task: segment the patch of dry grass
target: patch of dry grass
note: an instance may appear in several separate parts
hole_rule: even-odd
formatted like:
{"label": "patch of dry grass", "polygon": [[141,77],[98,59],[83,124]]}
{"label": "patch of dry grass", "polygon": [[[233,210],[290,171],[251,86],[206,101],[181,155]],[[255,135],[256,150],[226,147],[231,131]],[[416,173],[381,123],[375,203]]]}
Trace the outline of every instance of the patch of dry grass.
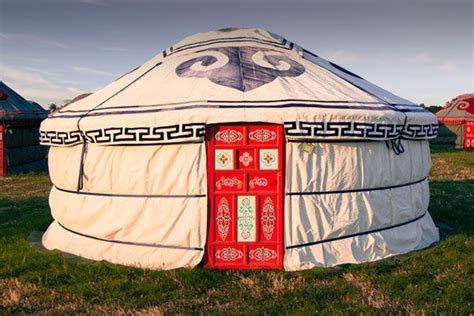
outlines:
{"label": "patch of dry grass", "polygon": [[432,154],[432,167],[429,179],[435,181],[451,181],[470,180],[474,179],[474,151],[455,150],[451,150],[446,152],[436,152]]}
{"label": "patch of dry grass", "polygon": [[8,309],[11,311],[42,314],[46,314],[54,311],[59,312],[75,311],[80,306],[87,306],[83,300],[73,299],[67,295],[61,294],[53,290],[44,289],[32,284],[22,282],[18,279],[14,279],[4,279],[0,280],[0,306]]}
{"label": "patch of dry grass", "polygon": [[154,306],[141,309],[126,308],[113,304],[92,304],[88,302],[81,296],[77,297],[53,290],[44,288],[31,284],[22,282],[15,278],[11,279],[4,279],[0,280],[0,307],[14,313],[32,313],[42,315],[59,314],[80,313],[94,315],[162,315],[163,311],[161,308]]}
{"label": "patch of dry grass", "polygon": [[343,273],[342,278],[360,290],[365,301],[371,306],[378,310],[380,310],[387,314],[392,313],[396,310],[394,303],[390,301],[390,299],[373,286],[369,281],[360,276],[356,276],[351,273]]}
{"label": "patch of dry grass", "polygon": [[14,175],[0,176],[0,199],[23,199],[35,197],[44,197],[48,195],[51,189],[52,185],[48,175],[46,174],[37,174],[33,175]]}

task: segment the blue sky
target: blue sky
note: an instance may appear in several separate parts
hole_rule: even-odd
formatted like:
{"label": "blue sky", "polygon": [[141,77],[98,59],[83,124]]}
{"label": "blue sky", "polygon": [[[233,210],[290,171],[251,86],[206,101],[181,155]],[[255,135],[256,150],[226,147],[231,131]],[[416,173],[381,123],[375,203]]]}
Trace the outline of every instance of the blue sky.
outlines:
{"label": "blue sky", "polygon": [[159,52],[191,34],[226,27],[261,27],[281,35],[305,48],[345,67],[368,80],[394,93],[418,103],[441,105],[458,94],[474,91],[474,1],[464,0],[400,0],[396,1],[382,0],[284,1],[274,0],[204,1],[98,0],[0,0],[0,78],[28,99],[35,100],[45,106],[53,102],[58,104],[83,92],[95,91],[129,70],[145,62]]}

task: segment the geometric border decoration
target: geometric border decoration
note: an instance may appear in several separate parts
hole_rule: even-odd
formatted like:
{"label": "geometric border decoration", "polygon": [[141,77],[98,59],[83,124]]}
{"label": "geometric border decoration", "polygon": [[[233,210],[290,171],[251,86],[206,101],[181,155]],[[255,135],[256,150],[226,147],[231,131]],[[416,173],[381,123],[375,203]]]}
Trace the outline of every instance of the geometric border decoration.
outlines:
{"label": "geometric border decoration", "polygon": [[[198,142],[202,142],[205,135],[205,123],[189,123],[164,126],[146,127],[116,127],[83,131],[76,130],[67,132],[57,131],[40,131],[40,141],[41,145],[70,146],[85,142],[95,144],[174,144]],[[362,139],[387,140],[399,138],[408,139],[432,139],[436,137],[440,126],[436,123],[432,124],[407,124],[404,129],[404,124],[386,123],[345,122],[313,122],[292,121],[284,123],[286,138],[295,138],[299,140],[324,139]]]}

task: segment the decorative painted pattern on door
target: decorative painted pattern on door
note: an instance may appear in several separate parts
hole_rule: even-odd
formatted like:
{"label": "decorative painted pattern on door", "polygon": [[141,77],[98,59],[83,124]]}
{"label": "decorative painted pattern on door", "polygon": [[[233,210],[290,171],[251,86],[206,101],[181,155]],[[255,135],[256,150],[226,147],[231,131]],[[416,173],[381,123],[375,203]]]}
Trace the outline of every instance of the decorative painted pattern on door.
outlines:
{"label": "decorative painted pattern on door", "polygon": [[225,124],[208,126],[206,134],[208,165],[209,221],[205,265],[213,268],[234,269],[244,269],[261,268],[278,269],[282,268],[283,246],[283,173],[284,167],[283,150],[284,146],[283,129],[281,125],[253,123],[249,124]]}

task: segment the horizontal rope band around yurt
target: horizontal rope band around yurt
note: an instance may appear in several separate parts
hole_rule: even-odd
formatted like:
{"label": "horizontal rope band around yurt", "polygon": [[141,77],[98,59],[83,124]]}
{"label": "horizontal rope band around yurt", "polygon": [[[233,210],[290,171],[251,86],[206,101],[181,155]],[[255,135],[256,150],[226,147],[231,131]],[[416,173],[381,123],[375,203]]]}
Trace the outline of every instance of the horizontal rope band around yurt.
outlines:
{"label": "horizontal rope band around yurt", "polygon": [[[266,109],[297,108],[316,108],[327,109],[350,110],[377,111],[394,111],[392,107],[379,102],[352,102],[348,102],[330,101],[294,100],[295,101],[287,104],[287,100],[277,100],[273,101],[250,101],[248,102],[242,101],[235,105],[228,101],[207,101],[202,104],[186,104],[170,106],[168,105],[129,105],[98,108],[86,111],[80,110],[65,110],[47,119],[67,119],[100,116],[131,115],[156,113],[197,109]],[[427,111],[421,108],[409,108],[411,109],[398,110],[398,112],[411,113],[423,113]],[[270,102],[273,104],[265,104]],[[369,106],[371,105],[379,105],[377,106]],[[109,110],[108,112],[103,110]]]}
{"label": "horizontal rope band around yurt", "polygon": [[407,225],[417,221],[423,218],[427,214],[427,210],[424,213],[417,217],[407,221],[393,225],[388,226],[380,228],[369,230],[362,232],[350,234],[338,237],[330,238],[318,241],[303,243],[284,247],[288,250],[291,249],[306,247],[313,246],[325,243],[332,242],[340,240],[345,239],[366,235],[383,231],[393,229]]}
{"label": "horizontal rope band around yurt", "polygon": [[376,191],[394,189],[403,187],[417,184],[427,180],[427,176],[423,178],[412,182],[389,186],[369,188],[353,189],[340,190],[330,191],[326,191],[304,192],[287,192],[286,195],[291,196],[314,195],[324,195],[335,194],[354,193],[372,191]]}
{"label": "horizontal rope band around yurt", "polygon": [[143,243],[126,241],[106,239],[86,234],[76,231],[66,227],[59,222],[57,222],[60,227],[69,232],[79,236],[95,240],[104,242],[115,243],[124,245],[133,246],[149,247],[156,248],[176,249],[185,250],[202,251],[205,250],[201,247],[191,247],[183,246],[167,245],[148,243]]}
{"label": "horizontal rope band around yurt", "polygon": [[[204,102],[178,102],[170,104],[131,105],[120,105],[100,107],[93,109],[92,113],[107,110],[113,110],[136,109],[143,110],[147,109],[170,110],[175,110],[206,107],[207,108],[232,108],[237,109],[243,106],[247,108],[253,107],[257,108],[261,107],[266,108],[270,107],[303,106],[307,106],[314,105],[320,107],[343,106],[357,109],[361,106],[364,106],[360,109],[366,109],[365,106],[370,105],[378,105],[378,110],[394,111],[391,107],[380,101],[368,101],[342,100],[338,101],[334,100],[299,99],[276,99],[274,100],[257,100],[253,101],[231,100],[208,100]],[[52,116],[54,118],[59,118],[64,117],[57,114],[63,114],[67,113],[82,114],[90,112],[90,110],[70,110],[67,107],[58,111],[56,115]]]}
{"label": "horizontal rope band around yurt", "polygon": [[[53,187],[59,191],[66,193],[95,196],[116,197],[137,198],[203,198],[207,196],[206,194],[195,194],[189,195],[181,194],[157,195],[149,194],[151,195],[137,194],[127,194],[105,193],[93,192],[77,191],[65,189],[59,187],[55,185]],[[328,191],[302,192],[287,192],[286,195],[289,196],[319,195],[339,194],[364,192],[394,189],[417,184],[427,180],[427,176],[423,178],[412,182],[407,183],[389,186],[369,188]]]}
{"label": "horizontal rope band around yurt", "polygon": [[73,194],[83,195],[98,196],[108,197],[131,198],[203,198],[207,196],[206,194],[199,194],[189,195],[179,194],[175,194],[163,195],[165,194],[158,195],[154,195],[132,194],[122,194],[104,193],[90,192],[70,190],[61,188],[54,185],[54,188],[61,192]]}

